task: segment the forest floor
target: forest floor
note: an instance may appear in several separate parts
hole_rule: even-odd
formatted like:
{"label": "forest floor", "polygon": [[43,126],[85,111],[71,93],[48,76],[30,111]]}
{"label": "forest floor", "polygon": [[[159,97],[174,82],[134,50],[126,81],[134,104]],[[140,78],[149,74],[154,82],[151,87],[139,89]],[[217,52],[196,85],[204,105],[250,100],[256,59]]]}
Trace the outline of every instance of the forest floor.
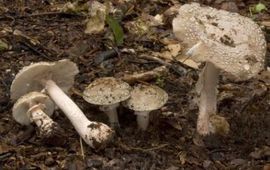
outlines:
{"label": "forest floor", "polygon": [[[0,40],[6,44],[0,52],[0,169],[120,169],[152,169],[168,170],[187,169],[193,170],[202,169],[259,169],[270,170],[270,75],[269,71],[270,63],[270,10],[266,10],[256,13],[250,9],[259,2],[255,0],[238,0],[231,2],[223,0],[207,0],[198,2],[217,8],[237,12],[244,16],[251,17],[260,25],[265,33],[268,50],[265,70],[255,77],[249,80],[240,82],[231,82],[222,75],[219,86],[218,109],[219,114],[225,117],[230,124],[230,133],[226,136],[211,135],[206,137],[199,136],[196,132],[196,124],[198,109],[194,102],[195,94],[194,89],[198,76],[199,70],[194,69],[172,59],[174,51],[169,49],[171,43],[177,52],[181,52],[181,43],[178,47],[173,39],[172,26],[172,20],[176,14],[173,7],[182,5],[191,1],[162,0],[144,1],[138,1],[113,0],[111,5],[115,8],[117,12],[108,14],[112,17],[118,18],[124,34],[119,37],[117,46],[111,30],[118,29],[105,23],[104,28],[96,33],[85,33],[86,19],[85,11],[77,11],[73,13],[62,12],[63,6],[67,1],[58,1],[50,0],[36,1],[18,0],[14,1],[0,0]],[[144,132],[137,130],[136,118],[133,112],[123,107],[119,108],[119,116],[121,127],[112,143],[102,150],[96,151],[84,144],[84,151],[82,155],[79,136],[68,120],[60,110],[56,111],[52,118],[65,130],[66,144],[59,146],[51,146],[43,142],[35,130],[35,126],[23,127],[12,118],[12,107],[14,102],[10,100],[10,86],[16,74],[23,67],[28,65],[32,62],[47,61],[55,61],[66,58],[76,63],[80,71],[76,78],[74,87],[69,93],[90,120],[96,120],[108,123],[106,117],[97,107],[84,101],[80,94],[88,84],[97,78],[108,76],[120,77],[126,74],[151,70],[163,64],[154,58],[161,56],[161,60],[172,65],[168,74],[147,82],[161,86],[169,95],[169,99],[165,106],[152,113],[150,127]],[[152,19],[158,14],[163,15],[163,22],[159,23],[159,18]],[[270,9],[270,1],[259,1]],[[121,36],[125,37],[121,43]]]}

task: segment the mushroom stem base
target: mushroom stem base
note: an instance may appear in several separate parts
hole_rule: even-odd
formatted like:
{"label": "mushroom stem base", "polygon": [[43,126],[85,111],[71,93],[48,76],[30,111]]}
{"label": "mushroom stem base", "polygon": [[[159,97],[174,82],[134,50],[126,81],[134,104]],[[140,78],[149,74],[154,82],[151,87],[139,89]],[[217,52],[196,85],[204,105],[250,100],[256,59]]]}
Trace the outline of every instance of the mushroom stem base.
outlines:
{"label": "mushroom stem base", "polygon": [[137,117],[138,128],[145,131],[147,128],[149,124],[149,112],[147,111],[140,111],[142,112],[137,111],[137,112],[134,113],[138,116]]}
{"label": "mushroom stem base", "polygon": [[50,80],[48,80],[45,85],[45,88],[49,95],[56,104],[65,114],[81,137],[90,147],[94,148],[98,148],[102,147],[111,140],[113,135],[113,131],[106,124],[90,121],[87,118],[78,106],[59,88],[54,81]]}
{"label": "mushroom stem base", "polygon": [[57,125],[60,128],[57,123],[56,123],[41,109],[41,105],[40,104],[32,106],[29,110],[28,113],[30,120],[30,121],[34,122],[37,126],[39,130],[40,136],[43,137],[48,137],[52,135],[56,129],[55,128]]}
{"label": "mushroom stem base", "polygon": [[219,74],[219,70],[214,66],[214,64],[207,62],[201,73],[198,81],[196,85],[196,90],[199,95],[200,95],[199,112],[197,124],[197,129],[198,133],[202,135],[206,135],[210,134],[210,115],[215,114],[216,114],[217,106],[217,87]]}
{"label": "mushroom stem base", "polygon": [[119,106],[119,103],[116,103],[116,104],[105,106],[100,106],[100,110],[102,111],[108,116],[110,124],[111,127],[116,128],[120,127],[120,125],[118,119],[117,107]]}

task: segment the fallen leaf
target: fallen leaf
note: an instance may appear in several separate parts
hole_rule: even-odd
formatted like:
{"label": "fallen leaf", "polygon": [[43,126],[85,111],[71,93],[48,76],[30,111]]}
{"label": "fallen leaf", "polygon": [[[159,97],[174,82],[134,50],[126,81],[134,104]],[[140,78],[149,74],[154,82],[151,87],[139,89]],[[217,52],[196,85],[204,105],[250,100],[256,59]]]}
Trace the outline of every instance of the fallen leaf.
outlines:
{"label": "fallen leaf", "polygon": [[86,25],[85,33],[88,34],[93,34],[98,33],[104,30],[105,25],[106,13],[107,10],[106,6],[101,3],[97,2],[98,1],[93,1],[90,6],[89,11],[89,17],[86,21],[87,24]]}
{"label": "fallen leaf", "polygon": [[233,159],[230,163],[231,165],[236,166],[242,165],[247,163],[247,160],[241,159]]}
{"label": "fallen leaf", "polygon": [[181,58],[177,59],[178,61],[190,67],[195,69],[199,69],[199,64],[192,60],[193,59],[185,58]]}
{"label": "fallen leaf", "polygon": [[89,4],[90,3],[84,3],[77,1],[76,1],[72,3],[71,2],[67,2],[61,9],[60,7],[60,11],[68,13],[73,13],[77,14],[82,13],[86,13],[88,12]]}
{"label": "fallen leaf", "polygon": [[186,163],[187,156],[187,153],[184,151],[182,151],[178,153],[179,160],[182,166],[183,165]]}
{"label": "fallen leaf", "polygon": [[165,48],[169,48],[168,49],[170,52],[172,56],[172,57],[176,57],[180,52],[181,50],[181,46],[178,42],[177,44],[170,44]]}
{"label": "fallen leaf", "polygon": [[3,51],[8,49],[9,48],[8,44],[0,39],[0,51]]}
{"label": "fallen leaf", "polygon": [[264,157],[270,156],[270,147],[266,146],[265,146],[261,148],[255,148],[255,151],[252,152],[248,155],[251,157],[255,159],[260,159]]}
{"label": "fallen leaf", "polygon": [[94,16],[90,18],[89,17],[86,21],[86,27],[84,32],[87,34],[93,34],[98,33],[104,30],[105,23],[103,18],[99,15],[95,15],[97,16]]}

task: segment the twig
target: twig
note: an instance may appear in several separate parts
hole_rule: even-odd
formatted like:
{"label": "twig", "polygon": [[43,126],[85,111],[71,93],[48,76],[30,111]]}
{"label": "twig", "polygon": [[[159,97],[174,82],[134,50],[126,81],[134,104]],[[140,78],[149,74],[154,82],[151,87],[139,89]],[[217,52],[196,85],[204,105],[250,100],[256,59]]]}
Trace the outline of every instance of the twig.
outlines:
{"label": "twig", "polygon": [[81,92],[77,89],[73,87],[72,86],[71,90],[73,93],[81,97],[83,97],[84,96],[82,92]]}
{"label": "twig", "polygon": [[263,96],[265,97],[267,93],[266,94],[267,90],[267,88],[263,93],[258,95],[259,94],[252,94],[251,96],[246,103],[244,103],[239,112],[241,114],[251,105],[252,105],[257,98]]}
{"label": "twig", "polygon": [[26,15],[17,16],[14,18],[18,18],[20,19],[30,17],[35,17],[49,15],[62,15],[73,16],[77,16],[84,17],[84,15],[82,15],[74,13],[69,13],[56,11],[54,12],[48,12],[38,13]]}
{"label": "twig", "polygon": [[180,75],[186,74],[187,70],[182,66],[170,63],[163,60],[157,57],[145,55],[142,55],[138,57],[149,60],[156,61],[156,62],[168,67],[169,68],[173,70],[175,72]]}
{"label": "twig", "polygon": [[166,74],[168,73],[168,68],[167,70],[166,66],[161,66],[159,67],[158,67],[150,71],[145,72],[141,73],[134,74],[130,75],[125,75],[121,78],[122,80],[128,82],[126,83],[132,84],[139,81],[146,81],[151,80]]}
{"label": "twig", "polygon": [[119,146],[123,148],[124,149],[128,150],[132,150],[144,152],[148,152],[161,149],[162,148],[169,146],[169,144],[162,144],[158,146],[150,148],[145,148],[147,149],[142,148],[129,146],[121,142],[118,142]]}
{"label": "twig", "polygon": [[20,31],[18,30],[14,30],[12,35],[16,37],[16,41],[24,45],[30,49],[31,50],[45,58],[52,61],[54,60],[49,56],[53,56],[57,54],[55,54],[46,47],[45,47],[38,42],[33,40],[32,38],[24,34]]}
{"label": "twig", "polygon": [[85,159],[84,149],[82,139],[80,136],[80,142],[81,154],[84,161]]}

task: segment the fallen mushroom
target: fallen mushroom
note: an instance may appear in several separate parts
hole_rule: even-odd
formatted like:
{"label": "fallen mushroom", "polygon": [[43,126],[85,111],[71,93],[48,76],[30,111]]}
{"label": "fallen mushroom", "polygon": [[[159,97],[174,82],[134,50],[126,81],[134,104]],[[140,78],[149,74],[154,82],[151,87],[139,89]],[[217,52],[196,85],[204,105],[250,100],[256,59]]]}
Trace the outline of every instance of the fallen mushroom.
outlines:
{"label": "fallen mushroom", "polygon": [[22,125],[29,125],[33,122],[35,123],[42,138],[49,138],[55,136],[60,132],[62,131],[62,130],[59,125],[50,118],[54,111],[55,106],[52,100],[46,95],[42,93],[38,92],[31,92],[19,98],[15,104],[14,104],[12,113],[15,120]]}
{"label": "fallen mushroom", "polygon": [[138,127],[143,130],[146,130],[148,126],[149,122],[149,113],[154,110],[156,110],[160,108],[167,102],[168,98],[168,94],[163,90],[157,86],[151,85],[149,85],[137,84],[131,92],[130,98],[125,102],[125,105],[130,109],[135,111],[135,115],[137,115],[137,119]]}
{"label": "fallen mushroom", "polygon": [[[209,7],[202,7],[198,3],[187,4],[180,7],[178,16],[173,21],[173,30],[176,37],[186,46],[187,50],[186,54],[190,56],[195,61],[199,63],[205,62],[204,68],[199,77],[196,87],[197,92],[200,96],[199,113],[197,125],[198,134],[205,135],[212,133],[216,133],[216,129],[215,125],[211,125],[210,116],[217,113],[217,88],[219,73],[227,73],[228,77],[234,80],[247,80],[254,76],[263,69],[266,50],[266,44],[264,36],[259,26],[249,18],[244,17],[236,13],[231,13],[223,10],[219,10]],[[214,128],[211,133],[210,126]],[[222,121],[226,121],[224,118]]]}
{"label": "fallen mushroom", "polygon": [[48,94],[57,106],[61,109],[71,122],[74,127],[79,134],[87,144],[94,148],[99,148],[105,146],[106,143],[112,139],[113,132],[108,126],[102,123],[90,121],[86,117],[78,106],[65,94],[68,90],[72,86],[74,82],[74,78],[78,71],[76,64],[68,60],[59,60],[61,61],[51,63],[47,62],[41,62],[29,65],[23,68],[16,76],[12,83],[11,88],[11,99],[14,100],[18,99],[21,96],[31,91],[42,91],[44,88]]}
{"label": "fallen mushroom", "polygon": [[120,127],[118,119],[117,108],[119,106],[120,102],[124,101],[130,97],[130,93],[131,87],[125,82],[121,80],[113,78],[114,77],[104,77],[95,80],[87,87],[85,89],[83,93],[83,97],[87,102],[93,104],[101,106],[99,107],[101,111],[105,112],[109,119],[110,123],[112,127]]}

